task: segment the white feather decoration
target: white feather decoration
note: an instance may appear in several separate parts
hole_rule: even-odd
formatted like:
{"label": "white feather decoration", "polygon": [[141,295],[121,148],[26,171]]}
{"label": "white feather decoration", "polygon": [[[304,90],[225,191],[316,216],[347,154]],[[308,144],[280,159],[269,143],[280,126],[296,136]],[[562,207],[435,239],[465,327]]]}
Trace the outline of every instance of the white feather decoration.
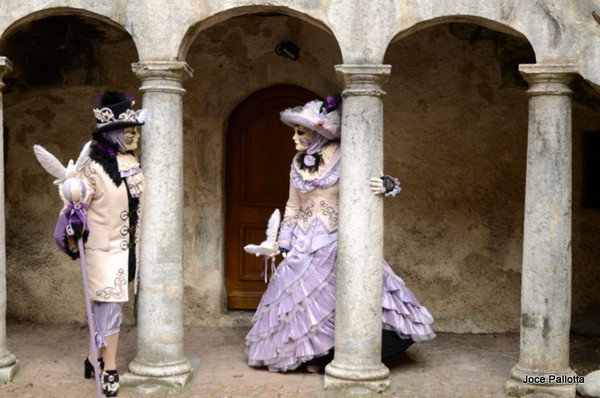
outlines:
{"label": "white feather decoration", "polygon": [[81,171],[86,160],[89,158],[91,140],[84,145],[76,163],[71,160],[69,160],[67,167],[63,166],[61,162],[53,155],[43,147],[40,145],[34,145],[33,147],[34,153],[38,161],[46,171],[57,179],[53,183],[57,185],[69,178],[75,177],[77,173]]}
{"label": "white feather decoration", "polygon": [[44,148],[40,145],[34,145],[33,148],[36,157],[38,161],[46,171],[59,180],[64,179],[66,173],[66,169],[58,159]]}
{"label": "white feather decoration", "polygon": [[266,233],[266,241],[276,242],[278,232],[281,220],[281,217],[279,209],[275,209],[268,222]]}
{"label": "white feather decoration", "polygon": [[83,147],[81,152],[75,164],[75,168],[78,172],[82,170],[85,162],[89,157],[89,155],[91,151],[90,146],[92,142],[93,141],[88,141]]}
{"label": "white feather decoration", "polygon": [[278,245],[276,240],[280,225],[281,217],[279,209],[276,209],[273,213],[269,219],[267,228],[266,233],[266,240],[259,245],[251,244],[244,246],[244,250],[249,253],[258,256],[272,256],[278,253]]}

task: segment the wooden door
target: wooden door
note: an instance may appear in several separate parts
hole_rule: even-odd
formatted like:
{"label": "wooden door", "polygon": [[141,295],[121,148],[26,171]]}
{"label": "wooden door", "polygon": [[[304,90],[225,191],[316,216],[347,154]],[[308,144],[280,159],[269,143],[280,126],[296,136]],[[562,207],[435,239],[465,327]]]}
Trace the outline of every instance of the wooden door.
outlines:
{"label": "wooden door", "polygon": [[[247,253],[242,249],[247,243],[259,244],[264,241],[268,219],[276,208],[280,210],[282,218],[289,191],[289,175],[291,161],[296,152],[292,141],[293,129],[283,124],[279,118],[279,113],[286,108],[301,105],[317,97],[314,93],[296,86],[280,85],[264,89],[250,96],[236,108],[230,119],[226,145],[226,163],[225,270],[228,304],[229,309],[255,309],[266,287],[264,276],[264,259]],[[281,262],[281,255],[276,259]]]}

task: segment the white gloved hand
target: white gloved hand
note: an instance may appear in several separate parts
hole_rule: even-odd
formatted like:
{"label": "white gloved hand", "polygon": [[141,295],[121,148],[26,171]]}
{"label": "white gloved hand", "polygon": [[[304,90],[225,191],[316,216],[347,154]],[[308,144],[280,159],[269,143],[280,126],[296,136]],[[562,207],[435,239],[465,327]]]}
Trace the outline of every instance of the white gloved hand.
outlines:
{"label": "white gloved hand", "polygon": [[388,175],[384,175],[383,172],[380,172],[381,177],[372,177],[369,182],[372,192],[376,195],[394,196],[401,191],[400,182],[397,178]]}
{"label": "white gloved hand", "polygon": [[385,189],[383,185],[383,181],[381,177],[372,177],[370,180],[369,184],[373,193],[376,195],[384,194],[385,190]]}
{"label": "white gloved hand", "polygon": [[272,241],[265,241],[258,245],[251,244],[244,246],[244,249],[247,253],[254,254],[258,257],[259,256],[274,257],[280,254],[278,246],[276,242]]}

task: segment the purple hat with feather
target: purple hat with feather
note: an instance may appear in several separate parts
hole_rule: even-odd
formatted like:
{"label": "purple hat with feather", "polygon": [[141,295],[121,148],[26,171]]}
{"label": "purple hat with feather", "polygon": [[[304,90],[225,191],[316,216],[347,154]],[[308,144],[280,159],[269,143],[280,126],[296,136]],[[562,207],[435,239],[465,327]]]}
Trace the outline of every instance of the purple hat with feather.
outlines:
{"label": "purple hat with feather", "polygon": [[147,111],[146,109],[135,111],[132,108],[135,102],[130,94],[113,91],[109,91],[99,95],[98,99],[99,107],[93,109],[96,120],[97,129],[91,134],[94,136],[106,132],[133,126],[139,126],[144,124]]}

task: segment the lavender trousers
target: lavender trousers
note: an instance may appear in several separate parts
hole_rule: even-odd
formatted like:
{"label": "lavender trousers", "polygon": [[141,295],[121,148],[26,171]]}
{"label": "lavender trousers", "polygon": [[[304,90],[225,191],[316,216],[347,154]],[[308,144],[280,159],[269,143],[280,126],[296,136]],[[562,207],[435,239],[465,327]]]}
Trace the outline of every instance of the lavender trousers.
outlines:
{"label": "lavender trousers", "polygon": [[123,302],[104,302],[92,301],[92,309],[96,330],[95,338],[97,348],[99,349],[107,346],[106,337],[114,334],[119,333],[123,315],[122,312]]}

